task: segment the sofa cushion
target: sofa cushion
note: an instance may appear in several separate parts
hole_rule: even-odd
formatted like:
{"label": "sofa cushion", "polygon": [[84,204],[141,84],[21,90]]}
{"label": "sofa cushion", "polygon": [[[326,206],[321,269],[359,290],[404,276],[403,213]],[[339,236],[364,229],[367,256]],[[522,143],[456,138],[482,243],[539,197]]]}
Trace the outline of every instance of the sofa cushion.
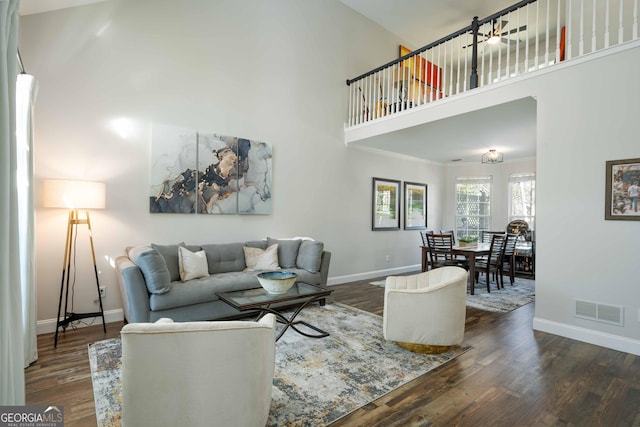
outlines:
{"label": "sofa cushion", "polygon": [[292,268],[296,267],[296,264],[298,253],[301,243],[301,239],[275,239],[268,237],[267,240],[267,246],[278,245],[278,264],[283,268]]}
{"label": "sofa cushion", "polygon": [[178,256],[178,247],[186,245],[182,242],[177,244],[171,245],[165,245],[151,244],[151,247],[157,251],[162,255],[164,259],[170,274],[171,281],[175,281],[180,280],[180,276]]}
{"label": "sofa cushion", "polygon": [[164,258],[158,251],[148,246],[143,246],[139,247],[131,248],[126,252],[130,260],[136,264],[141,271],[144,278],[147,289],[151,294],[162,294],[168,292],[171,287],[171,277]]}
{"label": "sofa cushion", "polygon": [[321,260],[324,246],[322,242],[311,240],[303,240],[300,246],[296,262],[296,267],[304,269],[313,273],[319,272],[321,264]]}
{"label": "sofa cushion", "polygon": [[243,248],[245,244],[241,243],[230,243],[226,244],[213,244],[201,245],[206,254],[208,265],[209,274],[223,273],[227,272],[240,271],[244,270],[245,266],[245,260]]}
{"label": "sofa cushion", "polygon": [[268,270],[279,270],[280,268],[278,261],[278,244],[275,244],[264,250],[259,248],[243,247],[245,257],[246,267],[245,271]]}
{"label": "sofa cushion", "polygon": [[226,272],[212,275],[202,278],[192,280],[185,282],[178,281],[172,283],[170,292],[160,295],[152,295],[149,302],[151,310],[155,311],[169,309],[214,301],[219,299],[215,292],[224,292],[247,289],[259,288],[260,286],[255,273],[237,272]]}
{"label": "sofa cushion", "polygon": [[265,240],[251,241],[249,241],[245,242],[245,246],[250,247],[259,248],[264,250],[265,249],[268,247],[266,238]]}
{"label": "sofa cushion", "polygon": [[[257,272],[228,272],[208,276],[203,278],[196,279],[185,282],[178,281],[171,284],[171,291],[164,294],[152,294],[149,302],[151,311],[156,311],[170,309],[215,301],[219,299],[215,292],[228,292],[238,290],[261,288],[257,278]],[[319,285],[321,282],[321,277],[320,273],[312,273],[306,270],[295,268],[286,270],[294,273],[298,276],[297,280],[301,282]]]}
{"label": "sofa cushion", "polygon": [[179,255],[180,279],[186,281],[208,276],[208,265],[205,251],[201,250],[196,252],[192,252],[184,247],[178,247]]}

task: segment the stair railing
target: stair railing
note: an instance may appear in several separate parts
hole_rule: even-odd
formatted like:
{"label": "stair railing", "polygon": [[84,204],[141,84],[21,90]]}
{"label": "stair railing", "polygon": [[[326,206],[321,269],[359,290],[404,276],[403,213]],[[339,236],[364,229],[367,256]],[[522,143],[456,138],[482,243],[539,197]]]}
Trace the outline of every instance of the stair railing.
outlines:
{"label": "stair railing", "polygon": [[440,100],[500,81],[531,72],[610,47],[638,39],[638,0],[525,0],[482,19],[474,17],[470,25],[414,51],[400,49],[401,57],[347,81],[349,93],[347,128],[360,125],[418,108],[422,108]]}

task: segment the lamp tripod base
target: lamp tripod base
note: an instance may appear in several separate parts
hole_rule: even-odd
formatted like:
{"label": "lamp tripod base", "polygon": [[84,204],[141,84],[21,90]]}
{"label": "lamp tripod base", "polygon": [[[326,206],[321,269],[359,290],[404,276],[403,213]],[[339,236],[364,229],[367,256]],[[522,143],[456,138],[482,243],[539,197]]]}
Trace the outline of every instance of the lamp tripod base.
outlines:
{"label": "lamp tripod base", "polygon": [[[54,348],[57,347],[58,338],[60,329],[64,332],[70,323],[83,319],[100,317],[102,318],[103,330],[106,334],[106,326],[102,301],[102,296],[100,293],[100,289],[98,273],[95,256],[89,213],[87,210],[85,219],[79,219],[77,210],[70,210],[69,215],[65,253],[60,291],[58,310],[56,329],[54,340]],[[71,257],[72,249],[75,254],[75,247],[73,247],[74,237],[74,230],[78,224],[85,224],[88,226],[90,243],[99,305],[100,310],[96,312],[76,313],[67,311],[69,295],[69,274],[71,266]],[[61,320],[61,313],[65,314]],[[62,306],[64,299],[64,310]]]}
{"label": "lamp tripod base", "polygon": [[[71,323],[75,321],[87,318],[99,317],[103,317],[103,311],[98,312],[84,313],[67,313],[64,319],[57,322],[57,328],[62,328],[64,332],[67,326]],[[103,325],[106,333],[106,326],[103,321]]]}

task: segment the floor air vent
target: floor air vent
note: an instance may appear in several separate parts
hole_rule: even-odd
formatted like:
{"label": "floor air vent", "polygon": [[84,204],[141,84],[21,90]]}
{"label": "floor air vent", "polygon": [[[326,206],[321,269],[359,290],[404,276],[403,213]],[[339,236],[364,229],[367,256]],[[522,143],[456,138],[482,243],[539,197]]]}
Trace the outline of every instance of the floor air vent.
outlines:
{"label": "floor air vent", "polygon": [[604,323],[614,324],[616,325],[623,326],[623,318],[624,308],[621,306],[616,306],[597,303],[594,302],[575,300],[575,316]]}

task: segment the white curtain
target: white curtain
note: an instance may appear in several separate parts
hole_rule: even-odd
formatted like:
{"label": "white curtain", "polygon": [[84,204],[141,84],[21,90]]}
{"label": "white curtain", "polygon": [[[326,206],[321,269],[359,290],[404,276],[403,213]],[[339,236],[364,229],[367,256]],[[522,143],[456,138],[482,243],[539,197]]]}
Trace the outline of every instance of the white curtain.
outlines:
{"label": "white curtain", "polygon": [[17,188],[17,152],[15,131],[16,122],[17,37],[19,14],[19,0],[0,0],[0,160],[0,405],[24,405],[25,401],[21,290],[20,285],[19,222]]}
{"label": "white curtain", "polygon": [[33,176],[33,112],[35,99],[37,95],[37,82],[34,77],[26,74],[20,74],[17,79],[16,102],[17,100],[16,117],[17,124],[16,131],[17,155],[17,174],[19,211],[20,263],[22,302],[22,327],[24,342],[24,367],[28,366],[37,359],[36,306],[35,267],[34,256],[35,250]]}

